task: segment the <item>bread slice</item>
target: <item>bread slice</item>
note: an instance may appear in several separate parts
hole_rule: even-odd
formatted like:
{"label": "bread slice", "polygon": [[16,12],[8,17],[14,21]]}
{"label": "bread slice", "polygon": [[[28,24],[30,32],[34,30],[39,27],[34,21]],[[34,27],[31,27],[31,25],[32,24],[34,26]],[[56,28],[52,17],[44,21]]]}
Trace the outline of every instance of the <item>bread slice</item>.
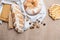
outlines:
{"label": "bread slice", "polygon": [[60,5],[59,4],[55,4],[53,5],[48,9],[49,11],[49,15],[52,19],[57,20],[55,19],[60,19]]}
{"label": "bread slice", "polygon": [[9,4],[3,4],[3,7],[2,12],[0,18],[0,20],[2,20],[6,22],[8,22],[7,19],[8,21],[8,16],[11,11],[11,5]]}

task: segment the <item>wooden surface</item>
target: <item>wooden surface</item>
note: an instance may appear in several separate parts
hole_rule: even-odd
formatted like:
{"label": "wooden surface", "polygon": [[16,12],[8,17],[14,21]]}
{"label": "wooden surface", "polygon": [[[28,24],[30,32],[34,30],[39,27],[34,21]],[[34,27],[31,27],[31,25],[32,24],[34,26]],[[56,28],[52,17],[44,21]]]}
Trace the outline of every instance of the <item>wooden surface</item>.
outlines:
{"label": "wooden surface", "polygon": [[[30,31],[30,29],[25,32],[21,34],[17,34],[14,30],[15,29],[9,30],[7,28],[7,23],[2,23],[4,24],[0,25],[0,40],[60,40],[60,20],[53,21],[48,15],[48,11],[47,14],[47,15],[43,22],[46,23],[46,26],[41,25],[43,24],[40,25],[40,29],[31,29]],[[45,4],[47,8],[48,9],[51,5],[56,3],[60,4],[60,1],[58,0],[44,0]]]}

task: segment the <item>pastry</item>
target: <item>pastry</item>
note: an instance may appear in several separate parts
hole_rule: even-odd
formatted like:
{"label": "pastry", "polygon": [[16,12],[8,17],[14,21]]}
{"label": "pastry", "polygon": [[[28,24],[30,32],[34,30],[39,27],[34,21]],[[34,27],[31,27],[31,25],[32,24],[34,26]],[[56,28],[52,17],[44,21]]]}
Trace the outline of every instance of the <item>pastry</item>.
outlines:
{"label": "pastry", "polygon": [[11,5],[9,4],[3,4],[3,8],[0,16],[0,20],[2,20],[6,22],[8,22],[8,16],[11,11]]}
{"label": "pastry", "polygon": [[27,14],[28,13],[30,15],[35,15],[39,13],[41,9],[41,5],[40,0],[26,0],[24,3],[24,8]]}
{"label": "pastry", "polygon": [[55,19],[60,19],[60,5],[59,4],[55,4],[53,5],[48,9],[49,11],[49,15],[52,19],[57,20]]}

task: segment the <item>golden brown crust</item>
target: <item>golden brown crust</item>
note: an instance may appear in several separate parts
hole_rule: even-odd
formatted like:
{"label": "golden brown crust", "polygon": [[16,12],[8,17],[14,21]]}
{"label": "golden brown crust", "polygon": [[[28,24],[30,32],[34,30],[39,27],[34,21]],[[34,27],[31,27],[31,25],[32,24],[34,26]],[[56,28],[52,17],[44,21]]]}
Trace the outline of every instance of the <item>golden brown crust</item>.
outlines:
{"label": "golden brown crust", "polygon": [[60,19],[60,5],[56,4],[55,4],[48,9],[49,13],[49,15],[52,19],[57,20],[55,19]]}
{"label": "golden brown crust", "polygon": [[9,13],[8,24],[8,28],[11,29],[13,28],[13,24],[12,13]]}
{"label": "golden brown crust", "polygon": [[2,12],[0,18],[0,20],[2,20],[6,22],[8,22],[7,19],[8,21],[8,16],[11,11],[11,5],[9,4],[3,4],[3,7]]}
{"label": "golden brown crust", "polygon": [[0,15],[0,20],[5,21],[3,22],[8,22],[8,19],[4,18],[3,19]]}
{"label": "golden brown crust", "polygon": [[26,0],[24,3],[24,7],[27,8],[28,7],[33,8],[37,6],[38,0]]}

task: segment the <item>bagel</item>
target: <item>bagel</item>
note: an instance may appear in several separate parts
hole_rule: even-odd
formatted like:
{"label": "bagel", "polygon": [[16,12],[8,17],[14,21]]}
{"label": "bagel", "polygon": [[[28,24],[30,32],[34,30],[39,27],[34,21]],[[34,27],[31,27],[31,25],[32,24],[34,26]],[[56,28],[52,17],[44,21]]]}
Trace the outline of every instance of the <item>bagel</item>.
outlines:
{"label": "bagel", "polygon": [[41,9],[41,5],[40,0],[26,0],[24,3],[24,8],[27,14],[28,13],[30,15],[35,15],[39,13]]}

